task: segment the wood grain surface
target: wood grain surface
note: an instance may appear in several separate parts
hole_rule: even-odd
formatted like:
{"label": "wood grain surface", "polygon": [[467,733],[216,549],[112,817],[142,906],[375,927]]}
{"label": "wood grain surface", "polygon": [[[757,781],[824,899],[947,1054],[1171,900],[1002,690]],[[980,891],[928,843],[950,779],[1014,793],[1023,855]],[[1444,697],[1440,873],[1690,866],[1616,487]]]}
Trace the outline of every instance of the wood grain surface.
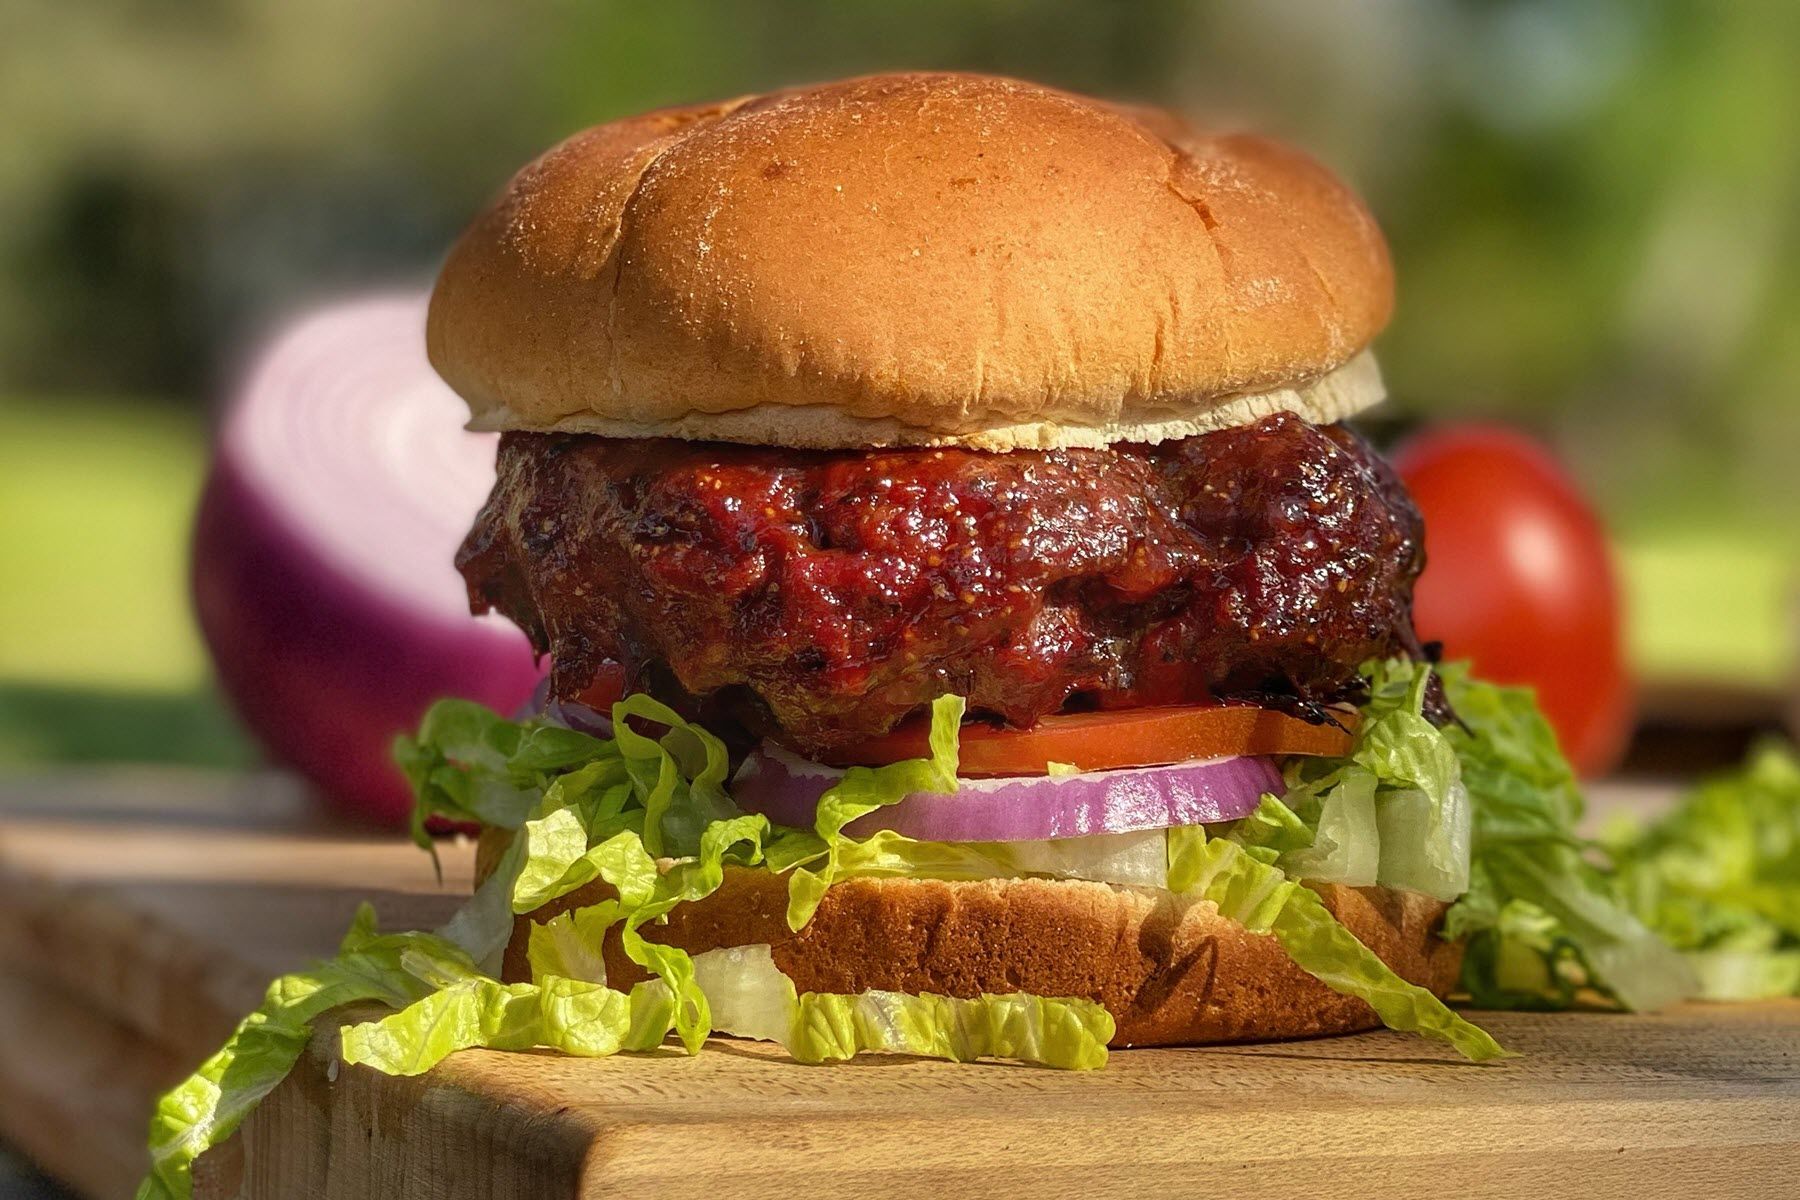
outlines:
{"label": "wood grain surface", "polygon": [[[467,1051],[422,1079],[397,1080],[337,1064],[330,1032],[228,1147],[201,1160],[200,1195],[211,1198],[709,1197],[876,1196],[1353,1196],[1796,1196],[1800,1186],[1800,1003],[1689,1007],[1657,1016],[1492,1014],[1482,1018],[1520,1058],[1470,1067],[1422,1040],[1385,1033],[1276,1045],[1116,1052],[1106,1071],[1086,1074],[875,1057],[836,1067],[800,1067],[763,1045],[716,1039],[698,1059],[671,1051],[597,1061]],[[424,856],[399,840],[324,827],[280,780],[134,775],[21,781],[0,790],[0,1133],[91,1196],[125,1195],[141,1164],[142,1119],[153,1090],[189,1068],[259,996],[267,976],[331,949],[360,897],[375,897],[388,925],[434,924],[467,886],[467,848],[449,849],[442,886]]]}

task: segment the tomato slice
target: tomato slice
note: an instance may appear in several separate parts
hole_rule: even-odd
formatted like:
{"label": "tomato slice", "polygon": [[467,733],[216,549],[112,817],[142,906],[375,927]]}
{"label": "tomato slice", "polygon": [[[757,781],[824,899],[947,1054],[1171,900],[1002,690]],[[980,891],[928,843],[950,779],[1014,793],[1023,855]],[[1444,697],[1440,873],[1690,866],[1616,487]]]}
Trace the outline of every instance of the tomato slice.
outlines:
{"label": "tomato slice", "polygon": [[[1347,708],[1336,712],[1346,728],[1314,723],[1251,704],[1155,707],[1053,715],[1022,731],[979,723],[966,724],[961,731],[959,774],[970,777],[1048,774],[1049,762],[1069,764],[1083,771],[1167,764],[1191,760],[1246,755],[1308,755],[1336,757],[1349,753],[1356,714]],[[827,759],[834,765],[880,765],[928,755],[928,722],[915,718],[886,735],[854,746]]]}
{"label": "tomato slice", "polygon": [[593,677],[587,686],[573,698],[576,702],[601,712],[608,712],[614,703],[622,698],[626,690],[626,679],[623,667],[614,661],[606,660],[597,667]]}

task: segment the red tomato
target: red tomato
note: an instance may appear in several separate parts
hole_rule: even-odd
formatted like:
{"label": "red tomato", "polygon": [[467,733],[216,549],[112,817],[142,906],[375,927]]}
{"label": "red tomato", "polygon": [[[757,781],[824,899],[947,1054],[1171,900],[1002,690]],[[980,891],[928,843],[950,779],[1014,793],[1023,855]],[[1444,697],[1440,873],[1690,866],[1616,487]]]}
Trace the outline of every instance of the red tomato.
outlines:
{"label": "red tomato", "polygon": [[1470,659],[1476,674],[1497,683],[1532,686],[1572,765],[1583,775],[1597,775],[1617,765],[1632,721],[1632,690],[1624,660],[1620,594],[1602,525],[1577,488],[1548,451],[1518,432],[1484,424],[1429,429],[1401,447],[1393,459],[1425,518],[1427,565],[1415,592],[1415,621],[1421,639],[1442,641],[1446,660]]}
{"label": "red tomato", "polygon": [[619,664],[607,659],[599,665],[589,683],[575,698],[576,702],[587,706],[603,713],[610,711],[612,705],[623,697],[626,691],[626,680],[623,667]]}
{"label": "red tomato", "polygon": [[[1100,770],[1241,755],[1318,755],[1336,757],[1349,753],[1351,734],[1338,726],[1311,723],[1279,712],[1248,705],[1137,708],[1048,716],[1026,730],[1001,729],[975,722],[962,727],[959,745],[959,774],[967,776],[1046,775],[1049,762],[1067,763],[1083,770]],[[830,761],[843,765],[877,765],[928,756],[928,722],[912,720],[886,735],[855,746]],[[1355,727],[1354,713],[1344,713],[1344,726]]]}

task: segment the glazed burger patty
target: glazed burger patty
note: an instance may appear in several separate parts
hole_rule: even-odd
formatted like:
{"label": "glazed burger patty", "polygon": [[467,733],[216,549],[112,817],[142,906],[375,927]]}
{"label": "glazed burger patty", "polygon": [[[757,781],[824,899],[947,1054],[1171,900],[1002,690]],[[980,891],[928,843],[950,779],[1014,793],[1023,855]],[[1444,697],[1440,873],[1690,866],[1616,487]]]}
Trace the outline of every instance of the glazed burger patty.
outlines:
{"label": "glazed burger patty", "polygon": [[1374,655],[1417,652],[1410,614],[1412,586],[1423,564],[1421,519],[1396,477],[1353,431],[1278,414],[1248,425],[1154,445],[995,453],[955,448],[814,452],[668,439],[622,440],[575,434],[507,433],[500,444],[497,486],[457,558],[477,610],[500,609],[553,658],[556,694],[577,695],[604,659],[618,659],[638,684],[818,755],[885,732],[945,691],[965,695],[971,709],[1023,727],[1066,706],[1116,707],[1239,698],[1305,709],[1353,694],[1359,664]]}

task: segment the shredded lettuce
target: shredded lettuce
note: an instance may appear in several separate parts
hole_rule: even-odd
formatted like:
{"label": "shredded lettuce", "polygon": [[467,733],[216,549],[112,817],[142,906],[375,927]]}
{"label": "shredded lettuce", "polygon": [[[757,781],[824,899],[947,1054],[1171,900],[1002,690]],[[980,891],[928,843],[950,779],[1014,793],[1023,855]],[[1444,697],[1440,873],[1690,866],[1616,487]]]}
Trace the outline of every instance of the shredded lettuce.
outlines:
{"label": "shredded lettuce", "polygon": [[[150,1130],[154,1165],[140,1198],[186,1197],[193,1158],[225,1138],[296,1063],[316,1022],[332,1008],[365,1001],[392,1011],[341,1030],[344,1060],[397,1074],[420,1073],[461,1048],[547,1048],[582,1056],[654,1048],[673,1033],[691,1053],[713,1031],[773,1040],[808,1063],[879,1049],[959,1060],[990,1056],[1078,1069],[1103,1063],[1113,1019],[1093,1001],[1021,995],[798,994],[764,945],[688,953],[645,936],[646,928],[718,889],[730,864],[789,875],[789,925],[804,926],[832,882],[856,876],[970,879],[1034,874],[1164,887],[1210,902],[1245,928],[1274,936],[1297,964],[1337,991],[1365,999],[1389,1026],[1441,1039],[1476,1061],[1506,1053],[1488,1035],[1396,975],[1336,920],[1307,882],[1376,883],[1453,899],[1445,936],[1469,938],[1463,985],[1483,1005],[1563,1007],[1599,993],[1629,1007],[1654,1007],[1699,988],[1716,997],[1800,992],[1800,768],[1791,749],[1767,749],[1740,775],[1708,785],[1662,822],[1611,836],[1612,875],[1574,831],[1582,804],[1572,776],[1529,696],[1445,670],[1442,679],[1461,722],[1438,730],[1421,715],[1432,667],[1392,661],[1366,666],[1370,696],[1347,758],[1290,762],[1285,796],[1264,796],[1252,816],[1216,827],[1014,844],[931,844],[884,832],[857,840],[843,832],[855,819],[913,793],[954,791],[962,700],[946,696],[933,705],[929,758],[848,773],[820,802],[813,829],[782,828],[736,808],[726,790],[726,752],[718,739],[643,696],[615,705],[612,737],[593,737],[541,721],[512,722],[461,700],[440,703],[395,751],[417,793],[416,838],[434,818],[514,831],[496,871],[438,933],[378,934],[365,907],[334,959],[276,981],[223,1049],[159,1102]],[[517,916],[560,901],[566,910],[530,927],[528,983],[501,983],[496,968]],[[609,986],[602,945],[608,936],[651,977],[625,992]],[[593,904],[570,898],[594,885]]]}
{"label": "shredded lettuce", "polygon": [[691,957],[684,950],[644,938],[639,931],[644,924],[662,917],[679,904],[701,899],[716,890],[722,883],[724,862],[728,854],[749,866],[761,861],[761,844],[769,829],[768,821],[760,816],[742,816],[712,824],[703,836],[698,857],[683,861],[658,877],[649,900],[635,909],[627,908],[621,934],[624,951],[636,963],[654,972],[670,989],[675,1003],[675,1028],[689,1054],[697,1053],[711,1028],[707,997],[695,982]]}
{"label": "shredded lettuce", "polygon": [[[718,738],[646,695],[629,696],[612,706],[612,722],[617,746],[643,813],[642,842],[652,857],[679,857],[698,853],[703,837],[715,822],[741,816],[741,812],[728,798],[723,787],[729,768],[726,748]],[[667,734],[656,740],[635,731],[629,718],[641,718],[667,727]]]}
{"label": "shredded lettuce", "polygon": [[821,993],[797,994],[792,982],[775,966],[770,946],[763,944],[708,951],[693,957],[696,979],[710,1000],[715,1031],[780,1043],[797,1061],[812,1063],[843,1060],[869,1050],[962,1061],[993,1057],[1068,1069],[1093,1069],[1104,1065],[1115,1022],[1103,1006],[1088,1000],[1044,998],[1023,993],[985,994],[971,999],[874,991],[853,995]]}
{"label": "shredded lettuce", "polygon": [[476,823],[515,830],[541,801],[554,776],[567,768],[619,759],[616,744],[538,719],[520,723],[506,720],[481,705],[461,700],[442,700],[428,710],[416,737],[396,737],[393,755],[414,789],[413,838],[423,848],[435,851],[426,825],[433,818],[460,823]]}
{"label": "shredded lettuce", "polygon": [[[986,995],[971,999],[872,991],[856,995],[797,993],[793,983],[775,966],[770,946],[763,944],[710,950],[692,958],[692,974],[712,1014],[707,1031],[778,1042],[799,1062],[843,1060],[865,1051],[885,1051],[963,1061],[993,1057],[1075,1069],[1103,1066],[1114,1025],[1104,1007],[1090,1001],[1049,999],[1022,994]],[[666,979],[652,979],[623,994],[598,983],[547,974],[528,983],[505,984],[475,973],[444,980],[442,987],[395,1014],[342,1031],[344,1061],[399,1075],[422,1074],[459,1049],[482,1048],[509,1050],[543,1048],[589,1057],[654,1048],[674,1026],[676,1006]],[[577,910],[568,929],[596,939],[610,923],[608,912],[585,921],[586,910]],[[597,957],[597,940],[584,953]]]}
{"label": "shredded lettuce", "polygon": [[610,885],[615,894],[605,911],[622,919],[621,941],[628,957],[653,972],[668,985],[675,1004],[676,1026],[689,1053],[697,1051],[709,1028],[706,997],[693,983],[691,959],[683,950],[645,939],[639,929],[680,904],[703,898],[721,886],[726,859],[752,866],[761,860],[762,844],[770,828],[764,816],[744,814],[713,822],[701,837],[696,857],[677,861],[662,871],[640,837],[626,830],[576,854],[580,833],[554,814],[539,822],[528,822],[521,835],[526,849],[511,904],[514,912],[527,913],[596,879]]}
{"label": "shredded lettuce", "polygon": [[547,1048],[574,1055],[603,1056],[619,1051],[629,1025],[629,996],[601,985],[564,979],[547,980],[540,984],[505,984],[488,976],[474,975],[439,988],[406,1008],[385,1018],[348,1027],[342,1031],[342,1053],[345,1063],[367,1065],[386,1074],[404,1076],[423,1074],[454,1051],[477,1047],[508,1050]]}
{"label": "shredded lettuce", "polygon": [[605,932],[622,918],[622,909],[616,901],[603,902],[557,914],[547,921],[534,921],[529,925],[527,959],[533,978],[560,977],[600,984],[607,983],[607,971],[601,949]]}
{"label": "shredded lettuce", "polygon": [[1168,865],[1165,829],[1006,843],[971,843],[993,863],[993,877],[1015,878],[1028,875],[1050,878],[1084,880],[1126,886],[1159,888],[1165,886]]}
{"label": "shredded lettuce", "polygon": [[[1370,692],[1352,751],[1346,759],[1290,762],[1286,796],[1265,798],[1256,813],[1217,832],[1292,879],[1360,885],[1373,882],[1454,901],[1446,919],[1446,937],[1468,938],[1462,985],[1481,1008],[1564,1008],[1588,996],[1609,997],[1627,1009],[1654,1010],[1697,991],[1696,967],[1711,971],[1719,988],[1776,987],[1784,978],[1783,941],[1734,942],[1723,934],[1691,942],[1695,949],[1776,954],[1763,965],[1736,958],[1686,961],[1653,932],[1681,926],[1672,914],[1683,904],[1654,871],[1634,874],[1624,863],[1616,880],[1595,864],[1594,848],[1575,833],[1583,804],[1574,777],[1529,692],[1473,681],[1462,666],[1443,667],[1440,678],[1459,720],[1439,730],[1421,715],[1432,665],[1394,659],[1364,666]],[[1711,895],[1693,910],[1743,929],[1741,917],[1726,918]],[[1740,862],[1748,842],[1729,836]]]}
{"label": "shredded lettuce", "polygon": [[[1446,693],[1461,722],[1442,731],[1458,757],[1475,816],[1470,887],[1446,917],[1446,936],[1469,938],[1463,982],[1476,1004],[1483,1007],[1562,1007],[1573,1001],[1579,988],[1595,989],[1633,1010],[1655,1010],[1696,992],[1699,984],[1690,966],[1621,902],[1612,881],[1589,859],[1589,846],[1575,833],[1583,802],[1573,774],[1529,692],[1475,681],[1458,665],[1442,671]],[[1379,669],[1391,675],[1413,668],[1391,662]]]}
{"label": "shredded lettuce", "polygon": [[512,896],[525,861],[523,840],[515,837],[489,876],[476,890],[472,896],[437,933],[461,948],[482,971],[498,974],[502,956],[513,930]]}
{"label": "shredded lettuce", "polygon": [[1115,1023],[1106,1008],[1090,1000],[1052,998],[1016,993],[963,999],[939,995],[872,991],[854,995],[808,993],[800,996],[794,1031],[785,1048],[799,1061],[815,1063],[847,1059],[865,1051],[876,1050],[961,1061],[995,1057],[1066,1069],[1092,1069],[1104,1066]]}
{"label": "shredded lettuce", "polygon": [[1203,827],[1171,829],[1169,890],[1212,902],[1223,915],[1255,933],[1272,933],[1295,963],[1334,990],[1367,1001],[1388,1027],[1440,1039],[1474,1062],[1491,1060],[1508,1054],[1489,1034],[1454,1013],[1430,991],[1403,980],[1334,917],[1318,895],[1227,837],[1209,837]]}
{"label": "shredded lettuce", "polygon": [[1771,741],[1758,746],[1742,769],[1703,782],[1654,824],[1619,820],[1601,835],[1615,867],[1615,886],[1632,912],[1682,953],[1699,979],[1701,996],[1717,1000],[1741,1000],[1800,994],[1800,758],[1791,744]]}
{"label": "shredded lettuce", "polygon": [[840,877],[923,874],[935,878],[985,878],[986,868],[981,855],[950,843],[923,843],[886,830],[859,841],[842,833],[845,827],[860,817],[917,793],[952,793],[957,789],[958,738],[965,703],[960,696],[944,695],[933,703],[928,741],[931,756],[874,768],[853,767],[819,799],[815,817],[816,848],[805,858],[786,864],[791,868],[788,924],[798,931],[810,920],[828,887]]}
{"label": "shredded lettuce", "polygon": [[334,1007],[368,1000],[399,1008],[426,997],[444,975],[474,972],[475,966],[458,947],[430,933],[377,934],[373,908],[363,904],[335,957],[304,971],[280,977],[271,984],[261,1005],[243,1020],[225,1044],[192,1075],[160,1098],[151,1117],[149,1140],[151,1171],[137,1192],[139,1200],[178,1200],[192,1195],[191,1166],[200,1153],[228,1138],[252,1108],[285,1078],[307,1046],[315,1019]]}
{"label": "shredded lettuce", "polygon": [[1448,902],[1468,890],[1471,816],[1469,798],[1461,786],[1458,756],[1443,734],[1422,715],[1430,667],[1398,662],[1370,666],[1369,699],[1363,707],[1351,753],[1344,759],[1294,758],[1286,768],[1287,793],[1279,799],[1267,797],[1260,812],[1228,834],[1245,845],[1273,847],[1283,871],[1296,878],[1358,886],[1379,885],[1424,893]]}

